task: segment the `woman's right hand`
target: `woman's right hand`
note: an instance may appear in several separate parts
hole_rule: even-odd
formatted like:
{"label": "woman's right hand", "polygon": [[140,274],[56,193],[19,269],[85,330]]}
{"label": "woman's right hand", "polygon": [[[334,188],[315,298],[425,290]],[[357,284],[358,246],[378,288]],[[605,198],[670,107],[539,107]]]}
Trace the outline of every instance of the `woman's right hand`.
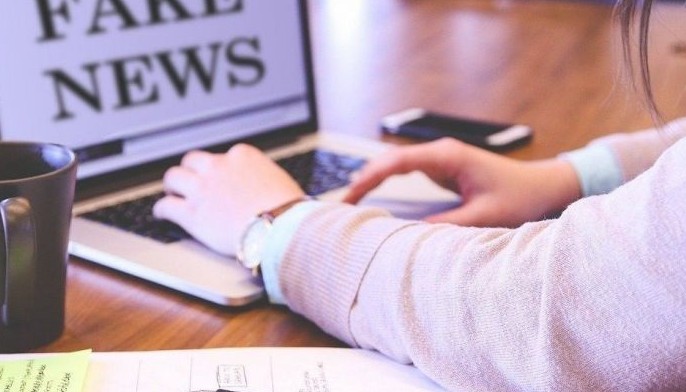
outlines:
{"label": "woman's right hand", "polygon": [[155,216],[161,219],[167,219],[179,225],[201,242],[221,254],[235,255],[240,236],[253,218],[262,211],[272,209],[287,202],[304,196],[304,192],[294,180],[279,166],[255,147],[243,144],[237,144],[224,154],[214,154],[202,151],[192,151],[186,154],[179,165],[169,169],[164,176],[164,185],[167,195],[156,203],[153,210]]}
{"label": "woman's right hand", "polygon": [[515,227],[528,221],[537,220],[556,214],[581,196],[579,181],[571,164],[562,160],[554,159],[527,162],[512,159],[448,138],[432,142],[394,148],[369,162],[356,176],[344,201],[355,204],[391,175],[408,173],[417,170],[422,171],[436,183],[461,195],[463,201],[460,207],[424,218],[430,222],[447,222],[466,226]]}

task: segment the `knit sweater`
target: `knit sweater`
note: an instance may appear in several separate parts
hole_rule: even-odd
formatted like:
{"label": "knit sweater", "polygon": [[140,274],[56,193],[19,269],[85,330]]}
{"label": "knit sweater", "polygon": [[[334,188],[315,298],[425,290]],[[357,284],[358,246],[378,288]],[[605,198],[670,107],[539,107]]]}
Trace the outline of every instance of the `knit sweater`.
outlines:
{"label": "knit sweater", "polygon": [[299,225],[278,268],[278,281],[287,305],[350,345],[377,350],[398,361],[412,364],[448,390],[508,391],[686,390],[686,139],[676,140],[686,134],[684,122],[670,131],[615,135],[595,141],[612,150],[627,182],[608,194],[586,197],[570,205],[558,218],[527,223],[516,229],[463,227],[397,219],[382,210],[321,202]]}

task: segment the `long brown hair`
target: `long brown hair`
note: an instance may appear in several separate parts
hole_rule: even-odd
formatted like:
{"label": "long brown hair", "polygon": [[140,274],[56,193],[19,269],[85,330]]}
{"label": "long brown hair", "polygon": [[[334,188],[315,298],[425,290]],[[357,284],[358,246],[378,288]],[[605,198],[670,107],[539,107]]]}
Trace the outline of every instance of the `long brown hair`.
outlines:
{"label": "long brown hair", "polygon": [[620,25],[623,47],[624,60],[629,74],[632,85],[642,96],[648,110],[655,122],[659,123],[663,122],[652,91],[651,78],[648,56],[648,38],[653,0],[618,0],[615,9],[615,15]]}

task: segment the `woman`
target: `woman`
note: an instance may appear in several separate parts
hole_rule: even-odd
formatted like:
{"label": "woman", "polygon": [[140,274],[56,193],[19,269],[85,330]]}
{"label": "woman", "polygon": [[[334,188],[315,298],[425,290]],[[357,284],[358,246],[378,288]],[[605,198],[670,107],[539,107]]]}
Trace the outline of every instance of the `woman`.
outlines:
{"label": "woman", "polygon": [[[378,350],[399,361],[412,363],[447,389],[484,390],[686,390],[686,171],[683,166],[686,153],[686,121],[671,123],[662,130],[609,136],[556,159],[522,163],[449,140],[397,149],[370,163],[358,176],[346,201],[355,202],[389,175],[420,169],[441,185],[459,192],[464,198],[463,206],[420,222],[396,219],[381,210],[306,200],[302,190],[275,164],[251,146],[238,145],[225,154],[190,153],[165,175],[165,185],[170,194],[155,205],[155,215],[177,222],[205,244],[222,253],[234,255],[249,222],[261,210],[279,213],[259,255],[270,301],[285,304],[351,345]],[[639,53],[643,88],[654,114],[646,61],[646,34],[651,2],[623,1],[618,6],[627,56],[631,58],[630,27],[635,14],[641,17]],[[537,190],[516,198],[522,186]]]}

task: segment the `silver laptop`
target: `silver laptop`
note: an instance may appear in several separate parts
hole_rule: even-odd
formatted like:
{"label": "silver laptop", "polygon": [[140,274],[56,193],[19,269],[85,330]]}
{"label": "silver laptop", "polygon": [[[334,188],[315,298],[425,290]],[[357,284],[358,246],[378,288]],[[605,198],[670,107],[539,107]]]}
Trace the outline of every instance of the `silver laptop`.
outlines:
{"label": "silver laptop", "polygon": [[[70,251],[73,255],[224,306],[243,306],[263,296],[262,284],[232,258],[213,253],[172,223],[156,221],[150,216],[150,207],[162,193],[161,174],[185,152],[194,148],[222,151],[239,141],[258,145],[296,177],[308,193],[327,200],[339,200],[345,192],[348,175],[388,147],[380,142],[338,135],[317,133],[317,118],[305,0],[222,0],[157,2],[123,1],[115,3],[87,0],[77,2],[40,0],[29,2],[2,2],[0,9],[0,136],[5,140],[36,140],[66,144],[76,151],[80,160]],[[400,217],[416,218],[456,205],[457,196],[440,188],[418,173],[391,178],[362,202],[383,207]]]}

